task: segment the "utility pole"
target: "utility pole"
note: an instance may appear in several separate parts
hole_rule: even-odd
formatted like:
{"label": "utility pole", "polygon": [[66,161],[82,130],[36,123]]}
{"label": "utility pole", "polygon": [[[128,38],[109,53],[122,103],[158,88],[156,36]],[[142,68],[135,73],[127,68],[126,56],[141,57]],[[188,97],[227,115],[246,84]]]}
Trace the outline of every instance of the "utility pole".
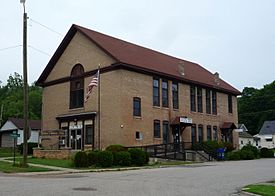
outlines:
{"label": "utility pole", "polygon": [[28,89],[27,70],[27,14],[25,11],[25,1],[27,0],[20,0],[20,3],[23,3],[24,12],[23,15],[23,77],[24,83],[23,87],[24,95],[24,130],[23,149],[23,160],[22,165],[23,167],[27,167],[27,162],[28,146],[28,142],[27,144],[28,138],[29,127],[28,116]]}

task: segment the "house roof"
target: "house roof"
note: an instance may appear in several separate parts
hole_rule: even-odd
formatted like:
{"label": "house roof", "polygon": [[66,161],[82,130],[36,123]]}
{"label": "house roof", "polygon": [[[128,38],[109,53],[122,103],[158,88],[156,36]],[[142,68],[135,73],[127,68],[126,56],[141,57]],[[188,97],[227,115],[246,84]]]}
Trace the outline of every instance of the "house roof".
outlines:
{"label": "house roof", "polygon": [[[8,120],[12,122],[18,129],[24,129],[24,119],[18,118],[9,118]],[[41,130],[41,120],[29,120],[29,127],[33,130]]]}
{"label": "house roof", "polygon": [[[213,88],[231,93],[238,96],[241,92],[239,91],[221,79],[220,78],[218,83],[215,79],[215,75],[210,72],[198,64],[178,58],[131,43],[95,31],[76,25],[72,25],[72,26],[46,67],[37,81],[37,85],[42,85],[58,60],[77,31],[82,33],[90,40],[113,58],[117,63],[109,66],[115,66],[118,64],[124,64],[124,66],[128,66],[135,70],[141,69],[156,74],[165,75],[184,82],[192,83]],[[184,75],[182,75],[180,69],[184,70]],[[183,68],[179,68],[181,63]]]}
{"label": "house roof", "polygon": [[254,137],[247,132],[245,131],[242,132],[239,132],[239,137],[242,138],[252,138]]}
{"label": "house roof", "polygon": [[259,135],[271,135],[275,134],[275,121],[265,121],[259,133]]}

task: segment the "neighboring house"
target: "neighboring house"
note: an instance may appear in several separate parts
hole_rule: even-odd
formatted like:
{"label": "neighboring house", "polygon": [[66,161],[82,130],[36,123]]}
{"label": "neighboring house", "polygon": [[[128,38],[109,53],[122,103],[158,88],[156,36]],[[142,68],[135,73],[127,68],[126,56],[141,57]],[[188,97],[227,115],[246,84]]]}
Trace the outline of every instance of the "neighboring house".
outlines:
{"label": "neighboring house", "polygon": [[265,121],[259,133],[258,134],[253,136],[256,143],[259,148],[264,148],[274,149],[275,147],[275,121]]}
{"label": "neighboring house", "polygon": [[240,149],[244,146],[248,144],[255,145],[255,143],[253,137],[253,136],[248,133],[248,130],[244,124],[238,124],[237,129],[234,131],[238,132],[239,138],[239,149]]}
{"label": "neighboring house", "polygon": [[[0,147],[13,147],[14,145],[14,138],[9,134],[13,134],[11,133],[15,132],[21,136],[17,138],[17,145],[21,145],[19,144],[23,143],[23,135],[24,123],[24,119],[16,118],[9,118],[3,125],[0,130]],[[31,135],[28,141],[29,142],[31,142],[38,143],[39,137],[39,133],[41,129],[41,121],[39,120],[29,120],[29,124],[30,130]]]}
{"label": "neighboring house", "polygon": [[[127,146],[157,144],[182,141],[191,143],[209,140],[222,140],[232,142],[238,147],[238,134],[233,131],[236,127],[238,120],[236,97],[240,92],[220,78],[218,73],[213,74],[198,64],[177,58],[100,33],[73,24],[39,78],[36,84],[43,87],[42,124],[42,144],[44,148],[51,148],[49,138],[51,134],[63,130],[64,134],[64,139],[61,143],[70,148],[75,149],[104,148],[111,144],[120,144]],[[87,102],[83,101],[87,92],[86,88],[91,80],[92,76],[97,73],[100,64],[100,88],[95,88]],[[100,99],[100,111],[98,111],[98,103]],[[100,95],[98,100],[98,93],[100,89]]]}

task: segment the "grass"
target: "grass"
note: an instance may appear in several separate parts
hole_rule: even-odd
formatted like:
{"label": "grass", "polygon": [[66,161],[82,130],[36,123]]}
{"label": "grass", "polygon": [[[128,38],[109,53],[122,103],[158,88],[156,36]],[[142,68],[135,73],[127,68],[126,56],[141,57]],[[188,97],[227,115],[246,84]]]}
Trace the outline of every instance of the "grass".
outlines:
{"label": "grass", "polygon": [[258,184],[260,185],[249,185],[244,187],[244,191],[247,192],[258,194],[264,196],[274,196],[275,194],[275,186],[269,185],[262,185]]}
{"label": "grass", "polygon": [[38,172],[53,171],[51,170],[46,168],[34,167],[30,166],[26,168],[23,168],[18,165],[15,166],[14,167],[12,163],[4,162],[5,161],[0,161],[0,171],[4,172],[5,173],[10,173],[27,172]]}
{"label": "grass", "polygon": [[[13,152],[14,154],[13,148],[0,148],[0,157],[13,157],[14,156]],[[19,154],[16,150],[16,156],[20,155]]]}
{"label": "grass", "polygon": [[[31,163],[44,165],[60,167],[67,168],[73,168],[72,165],[72,164],[71,160],[65,160],[53,159],[49,159],[35,158],[31,157],[33,158],[28,158],[28,163]],[[22,161],[22,158],[16,158],[17,163]]]}

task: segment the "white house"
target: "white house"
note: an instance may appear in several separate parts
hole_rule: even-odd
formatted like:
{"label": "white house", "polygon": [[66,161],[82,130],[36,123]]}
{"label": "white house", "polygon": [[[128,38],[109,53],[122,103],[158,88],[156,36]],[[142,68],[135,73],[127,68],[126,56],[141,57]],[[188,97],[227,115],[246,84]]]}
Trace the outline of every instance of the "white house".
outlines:
{"label": "white house", "polygon": [[[14,138],[10,135],[14,132],[15,132],[20,135],[17,139],[17,145],[21,145],[19,144],[23,143],[23,135],[24,123],[24,119],[16,118],[9,118],[1,128],[0,131],[0,147],[13,147],[14,143]],[[29,120],[29,126],[31,135],[28,141],[29,142],[31,142],[38,143],[39,139],[39,133],[41,129],[41,121],[39,120]]]}
{"label": "white house", "polygon": [[253,136],[256,143],[259,148],[265,148],[274,149],[275,147],[275,121],[265,121],[259,133],[259,134]]}
{"label": "white house", "polygon": [[234,129],[238,132],[239,136],[239,149],[240,149],[244,146],[248,144],[255,145],[255,140],[254,142],[253,136],[248,133],[248,130],[244,124],[239,124],[238,127],[238,129]]}

